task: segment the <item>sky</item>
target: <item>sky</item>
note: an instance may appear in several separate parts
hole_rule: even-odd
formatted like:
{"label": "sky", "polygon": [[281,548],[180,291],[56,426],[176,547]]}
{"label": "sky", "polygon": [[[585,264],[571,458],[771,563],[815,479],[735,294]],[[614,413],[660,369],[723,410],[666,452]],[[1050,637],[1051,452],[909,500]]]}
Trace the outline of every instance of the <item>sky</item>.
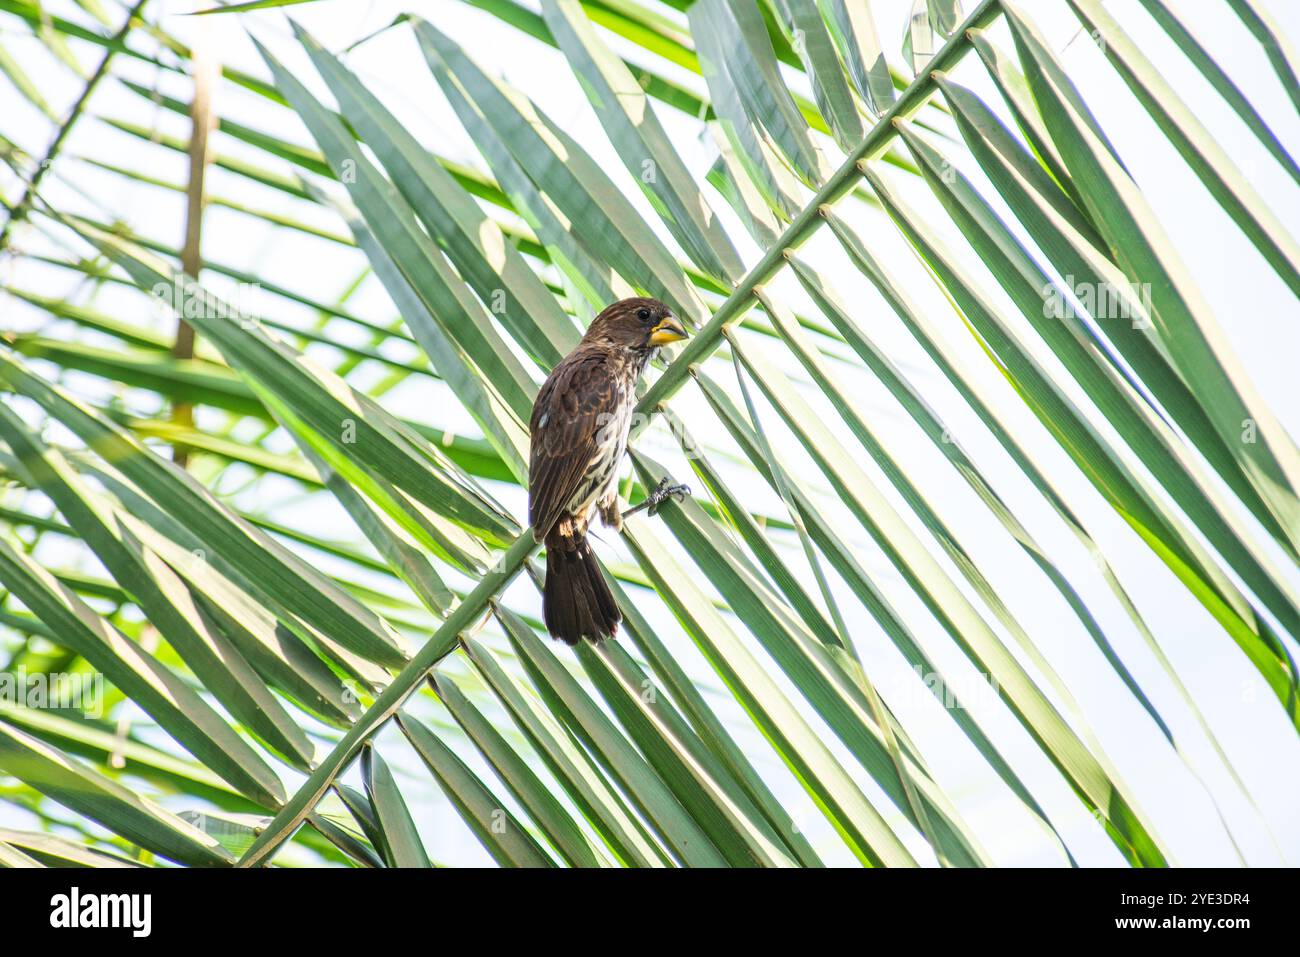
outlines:
{"label": "sky", "polygon": [[[846,378],[858,405],[904,470],[923,489],[1073,694],[1077,708],[1048,691],[1079,731],[1090,728],[1179,863],[1232,866],[1240,860],[1220,819],[1225,817],[1246,863],[1300,862],[1300,819],[1294,811],[1300,780],[1300,741],[1243,655],[1114,513],[989,366],[892,226],[879,212],[850,199],[840,207],[894,278],[942,328],[1034,458],[1090,528],[1231,759],[1255,806],[1236,787],[1174,688],[1079,546],[828,236],[819,234],[800,253],[828,277],[854,315],[910,378],[1074,584],[1173,733],[1176,751],[1123,687],[1067,607],[879,384],[860,374]],[[1167,232],[1258,391],[1292,436],[1300,436],[1300,391],[1294,381],[1300,334],[1295,300],[1165,139],[1061,2],[1024,3],[1074,77],[1087,77],[1084,94]],[[838,579],[833,587],[867,672],[926,756],[935,776],[998,864],[1060,865],[1064,860],[1031,817],[984,763]],[[1117,865],[1118,854],[1050,765],[828,488],[768,405],[759,403],[764,425],[791,474],[808,483],[884,593],[901,611],[1054,821],[1081,865]],[[596,157],[649,222],[654,216],[604,136],[561,55],[457,0],[418,4],[419,12],[536,102]],[[1300,191],[1133,0],[1106,4],[1285,224],[1300,222]],[[298,238],[213,205],[206,218],[208,259],[265,275],[326,301],[344,293],[361,268],[355,251]],[[408,28],[398,26],[356,47],[345,60],[421,140],[445,156],[486,168],[429,75]],[[159,1],[149,7],[169,31],[230,65],[265,75],[247,34],[253,33],[320,95],[327,96],[279,11],[235,17],[191,18],[192,0]],[[1300,120],[1258,47],[1222,3],[1196,0],[1177,7],[1293,154],[1300,148]],[[185,123],[115,82],[104,86],[68,142],[67,156],[96,155],[180,183],[185,159],[126,136],[101,121],[112,116],[183,136]],[[657,601],[643,610],[756,759],[797,822],[832,863],[848,860],[824,821],[740,713],[694,646]],[[48,186],[47,200],[129,222],[145,236],[179,243],[181,198],[123,181],[72,158]],[[440,860],[469,863],[488,861],[416,764],[406,755],[394,763],[423,833]],[[289,11],[328,48],[337,52],[391,23],[410,3],[328,0]],[[354,540],[341,514],[279,479],[243,489],[235,468],[217,487],[287,523]],[[428,382],[409,380],[383,396],[386,407],[403,415],[436,415],[439,426],[473,434],[474,422]],[[76,94],[76,82],[2,18],[0,43],[38,78],[50,103],[66,104]],[[311,140],[297,122],[226,83],[218,93],[217,110],[301,143]],[[211,172],[212,194],[279,209],[337,231],[339,222],[221,170]],[[979,265],[921,182],[887,168],[884,175],[973,270]],[[659,110],[686,164],[702,180],[717,151],[692,120]],[[0,80],[5,135],[39,153],[48,126]],[[71,290],[65,273],[27,262],[0,261],[0,282],[57,296]],[[687,388],[672,407],[725,456],[739,452],[715,426],[697,390]],[[895,64],[910,3],[876,1],[871,5],[888,54]],[[114,72],[174,96],[188,95],[180,79],[121,58]],[[395,314],[380,285],[370,278],[348,302],[357,314],[386,320]],[[756,507],[781,515],[780,499],[731,464],[726,474]],[[642,446],[681,476],[691,473],[670,437],[657,425]],[[972,57],[953,73],[1005,118],[1004,108]],[[1005,210],[964,149],[936,140],[1000,212]],[[761,254],[716,194],[709,195],[749,265]],[[0,300],[4,327],[44,328],[41,313]],[[1300,37],[1300,12],[1292,2],[1262,2],[1293,41]],[[311,321],[312,313],[263,292],[253,303],[271,314]],[[857,451],[858,466],[891,504],[906,511],[876,465]],[[809,388],[801,394],[854,451],[834,408]],[[772,282],[773,293],[807,314],[813,311],[790,276]],[[109,289],[95,302],[141,315],[141,301]],[[217,151],[266,162],[262,156],[220,135]],[[791,358],[755,340],[796,381],[804,378]],[[977,278],[1006,316],[1016,315],[991,278]],[[105,395],[103,384],[82,375],[68,381],[91,397]],[[18,237],[23,249],[46,249],[47,236],[31,228]],[[600,546],[607,558],[631,560],[611,535]],[[527,585],[509,592],[520,608],[537,608]],[[920,835],[908,834],[908,846],[921,860],[933,860]],[[1275,549],[1273,556],[1294,589],[1300,576]],[[523,495],[511,489],[501,499],[522,517]],[[735,375],[719,362],[713,370],[735,395]],[[662,72],[696,88],[695,78],[668,65]],[[864,774],[854,775],[874,802],[880,792]],[[800,547],[792,538],[782,555],[799,563]],[[1052,370],[1056,361],[1037,343],[1036,355]],[[387,736],[380,745],[401,755],[401,742]],[[1006,50],[1010,45],[1001,26],[991,36]],[[807,715],[841,756],[831,732]],[[938,564],[958,579],[951,563],[936,550]],[[371,368],[358,381],[376,383],[382,375]],[[44,560],[68,560],[51,547]]]}

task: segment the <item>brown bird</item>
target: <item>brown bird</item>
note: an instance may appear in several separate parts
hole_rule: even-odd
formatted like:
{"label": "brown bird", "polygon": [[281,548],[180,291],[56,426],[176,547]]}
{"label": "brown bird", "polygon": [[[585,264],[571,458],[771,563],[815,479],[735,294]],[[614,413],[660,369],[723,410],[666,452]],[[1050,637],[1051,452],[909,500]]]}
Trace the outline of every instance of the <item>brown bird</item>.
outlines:
{"label": "brown bird", "polygon": [[[544,592],[544,621],[551,635],[573,646],[583,637],[595,643],[614,635],[622,616],[585,534],[597,511],[605,526],[621,530],[622,519],[617,496],[617,477],[632,421],[636,384],[650,358],[664,345],[688,337],[685,329],[662,302],[649,298],[629,298],[611,304],[593,320],[577,347],[557,365],[539,391],[530,420],[531,443],[529,514],[535,540],[546,543],[547,565]],[[681,491],[683,487],[668,488],[661,484],[651,498]]]}

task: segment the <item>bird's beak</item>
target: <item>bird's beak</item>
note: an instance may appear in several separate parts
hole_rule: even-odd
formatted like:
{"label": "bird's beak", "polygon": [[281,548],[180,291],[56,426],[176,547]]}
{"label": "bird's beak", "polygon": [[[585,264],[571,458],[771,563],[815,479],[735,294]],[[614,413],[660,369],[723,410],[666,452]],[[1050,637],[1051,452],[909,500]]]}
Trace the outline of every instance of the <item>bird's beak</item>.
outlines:
{"label": "bird's beak", "polygon": [[657,347],[688,338],[688,333],[677,319],[671,316],[665,316],[652,328],[649,341],[650,345]]}

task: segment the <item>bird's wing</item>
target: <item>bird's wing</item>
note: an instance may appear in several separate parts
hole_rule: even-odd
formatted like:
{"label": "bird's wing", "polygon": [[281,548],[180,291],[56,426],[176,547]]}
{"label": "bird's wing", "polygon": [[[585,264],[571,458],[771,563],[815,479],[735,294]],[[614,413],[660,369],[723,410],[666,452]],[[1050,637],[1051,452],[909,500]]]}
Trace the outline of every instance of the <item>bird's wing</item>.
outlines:
{"label": "bird's wing", "polygon": [[584,477],[600,459],[602,452],[598,438],[602,429],[607,427],[622,398],[619,377],[611,366],[615,359],[604,351],[579,348],[556,367],[539,392],[530,423],[531,445],[529,492],[529,515],[533,528],[542,535],[548,532],[562,516]]}

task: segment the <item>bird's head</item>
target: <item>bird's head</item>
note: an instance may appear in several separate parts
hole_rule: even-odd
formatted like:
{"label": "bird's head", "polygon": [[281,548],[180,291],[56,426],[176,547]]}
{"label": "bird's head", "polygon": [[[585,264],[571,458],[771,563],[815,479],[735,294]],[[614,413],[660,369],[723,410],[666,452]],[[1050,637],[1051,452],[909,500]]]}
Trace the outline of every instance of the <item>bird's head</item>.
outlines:
{"label": "bird's head", "polygon": [[688,335],[684,327],[665,304],[653,298],[627,298],[609,305],[594,319],[584,336],[584,340],[590,342],[598,341],[647,356],[654,350],[669,343],[685,339]]}

